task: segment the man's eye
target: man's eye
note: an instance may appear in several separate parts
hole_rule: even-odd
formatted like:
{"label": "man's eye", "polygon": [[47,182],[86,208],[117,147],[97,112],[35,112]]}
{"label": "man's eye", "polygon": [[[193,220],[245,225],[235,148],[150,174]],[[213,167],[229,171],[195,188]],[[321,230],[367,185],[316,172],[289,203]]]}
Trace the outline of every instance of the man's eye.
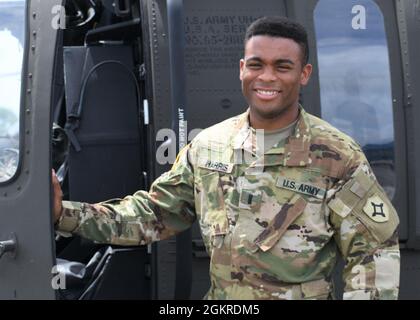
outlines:
{"label": "man's eye", "polygon": [[281,71],[287,71],[291,69],[290,66],[286,65],[281,65],[277,66],[277,69]]}
{"label": "man's eye", "polygon": [[250,64],[246,65],[248,66],[248,68],[252,69],[256,69],[261,67],[261,65],[260,64],[252,63],[254,64]]}

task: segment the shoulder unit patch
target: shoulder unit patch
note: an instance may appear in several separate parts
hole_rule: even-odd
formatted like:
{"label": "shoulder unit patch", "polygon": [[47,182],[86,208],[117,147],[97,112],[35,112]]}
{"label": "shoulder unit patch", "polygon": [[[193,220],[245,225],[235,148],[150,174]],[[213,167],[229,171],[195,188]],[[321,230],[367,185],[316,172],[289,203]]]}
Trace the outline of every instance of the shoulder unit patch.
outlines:
{"label": "shoulder unit patch", "polygon": [[363,208],[363,212],[370,218],[374,221],[379,223],[383,222],[387,222],[389,219],[389,210],[388,206],[385,201],[382,200],[380,196],[376,195],[373,196],[369,198],[368,198]]}

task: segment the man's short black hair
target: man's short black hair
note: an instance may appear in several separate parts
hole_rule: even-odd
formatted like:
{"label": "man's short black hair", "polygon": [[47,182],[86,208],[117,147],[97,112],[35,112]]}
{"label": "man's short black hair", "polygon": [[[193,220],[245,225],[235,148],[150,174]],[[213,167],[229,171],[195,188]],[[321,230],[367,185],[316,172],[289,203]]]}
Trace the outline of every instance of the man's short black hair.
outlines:
{"label": "man's short black hair", "polygon": [[309,58],[309,53],[308,38],[307,33],[305,29],[301,24],[289,19],[285,17],[275,16],[270,17],[263,17],[258,19],[251,24],[248,28],[245,35],[244,44],[246,45],[249,39],[254,36],[263,35],[274,37],[279,37],[291,39],[300,45],[303,55],[303,65],[307,65]]}

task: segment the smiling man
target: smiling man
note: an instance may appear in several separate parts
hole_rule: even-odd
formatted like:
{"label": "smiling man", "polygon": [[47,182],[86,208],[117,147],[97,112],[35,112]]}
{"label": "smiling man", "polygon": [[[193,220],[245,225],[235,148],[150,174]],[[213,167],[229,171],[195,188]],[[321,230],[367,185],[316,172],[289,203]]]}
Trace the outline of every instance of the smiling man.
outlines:
{"label": "smiling man", "polygon": [[296,120],[299,112],[298,107],[298,99],[301,85],[306,85],[312,72],[312,65],[308,64],[308,50],[304,34],[300,35],[296,34],[296,40],[280,37],[264,35],[253,35],[251,28],[246,36],[245,49],[245,57],[240,62],[240,78],[242,82],[242,91],[250,106],[250,119],[253,128],[269,130],[282,128]]}
{"label": "smiling man", "polygon": [[[331,276],[338,254],[342,255],[346,263],[343,274],[345,284],[344,299],[396,299],[398,295],[400,257],[397,232],[399,220],[394,208],[376,179],[361,149],[353,140],[324,121],[306,113],[298,101],[301,86],[307,85],[313,67],[308,62],[308,46],[306,32],[302,26],[285,18],[267,17],[256,21],[248,28],[245,38],[245,56],[240,62],[240,75],[243,93],[250,106],[245,113],[217,124],[203,131],[181,151],[172,169],[154,181],[149,192],[140,191],[123,199],[108,201],[92,205],[84,203],[61,201],[59,184],[55,178],[55,218],[58,231],[78,234],[98,242],[122,245],[143,245],[170,237],[190,227],[198,219],[210,259],[211,286],[206,297],[210,299],[327,299],[332,297]],[[261,139],[257,139],[260,130],[264,130]]]}

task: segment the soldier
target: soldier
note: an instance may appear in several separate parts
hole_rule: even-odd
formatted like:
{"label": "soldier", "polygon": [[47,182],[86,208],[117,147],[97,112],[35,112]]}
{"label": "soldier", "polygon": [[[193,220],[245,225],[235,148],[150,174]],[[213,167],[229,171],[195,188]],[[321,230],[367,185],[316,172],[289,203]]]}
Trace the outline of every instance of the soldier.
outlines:
{"label": "soldier", "polygon": [[[245,38],[245,56],[240,62],[240,77],[243,93],[250,107],[244,114],[226,120],[203,131],[180,152],[171,170],[155,180],[149,192],[140,191],[123,199],[107,201],[95,204],[61,201],[59,184],[54,177],[56,229],[60,232],[77,234],[97,242],[121,245],[143,245],[168,238],[190,227],[195,220],[199,221],[203,238],[210,257],[211,286],[206,298],[211,299],[326,299],[332,297],[331,274],[339,252],[344,258],[345,299],[396,299],[398,295],[400,257],[397,232],[399,220],[396,212],[374,175],[361,149],[353,140],[324,121],[307,113],[298,102],[300,88],[307,84],[313,67],[308,63],[307,33],[302,26],[286,18],[267,17],[256,20],[247,30]],[[264,130],[262,139],[258,139],[259,130]]]}

